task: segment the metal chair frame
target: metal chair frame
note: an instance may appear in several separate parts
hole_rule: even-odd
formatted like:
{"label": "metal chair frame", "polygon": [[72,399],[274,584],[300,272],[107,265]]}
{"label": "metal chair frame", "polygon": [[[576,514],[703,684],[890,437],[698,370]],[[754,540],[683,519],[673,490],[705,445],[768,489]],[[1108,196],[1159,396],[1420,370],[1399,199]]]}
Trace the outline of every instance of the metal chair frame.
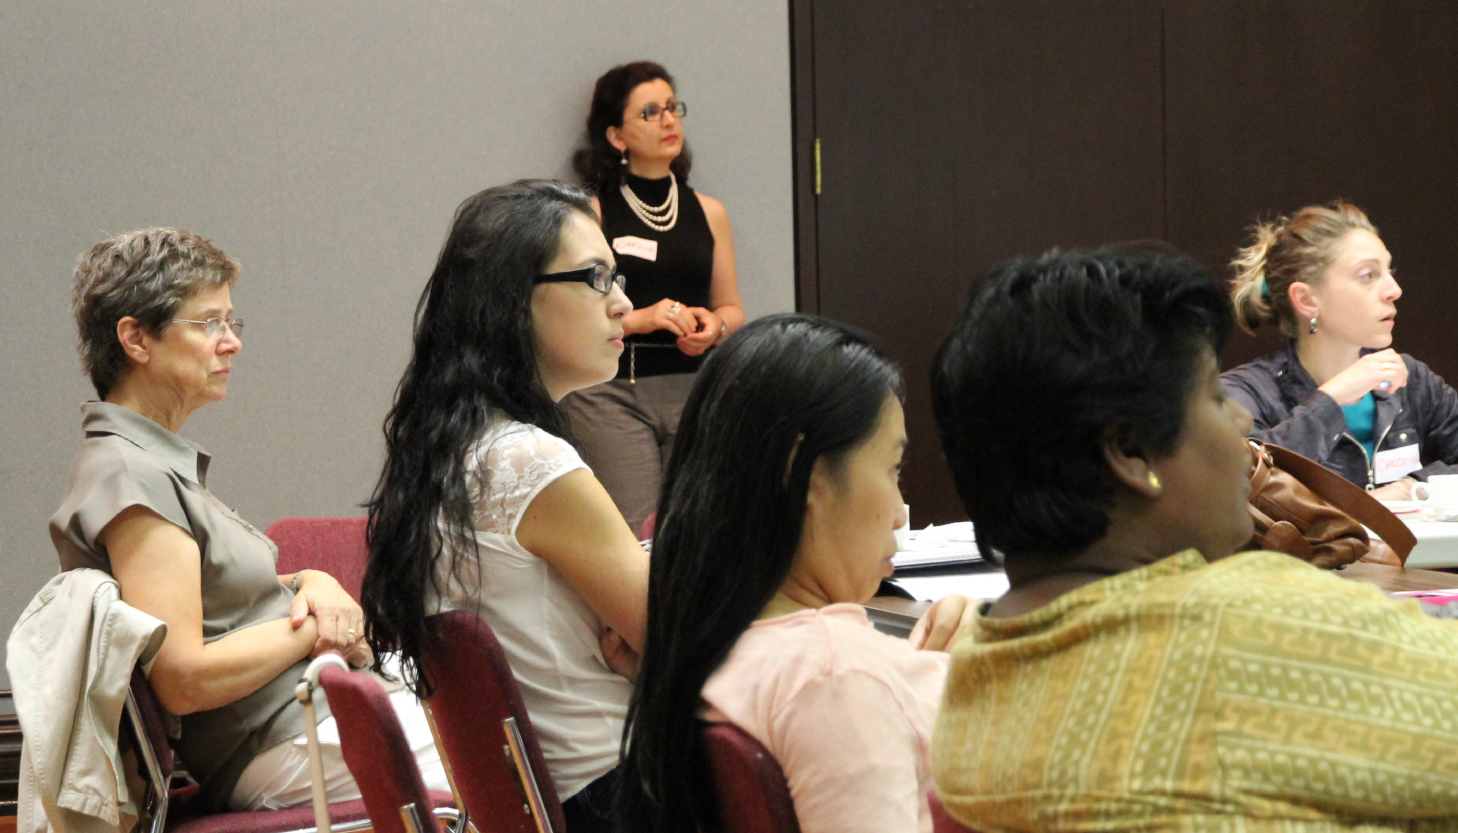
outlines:
{"label": "metal chair frame", "polygon": [[[132,691],[127,689],[124,711],[136,739],[147,783],[147,794],[140,809],[143,815],[151,818],[147,833],[165,833],[170,794],[170,785],[162,770],[157,751],[153,748],[138,704]],[[414,833],[434,833],[444,821],[446,833],[461,833],[474,832],[455,787],[454,779],[446,762],[447,772],[456,806],[435,808],[426,816],[422,816],[419,808],[413,802],[401,808],[402,817],[408,813],[406,828]],[[334,824],[329,821],[326,811],[323,826],[319,824],[318,807],[316,806],[316,826],[293,829],[285,833],[361,833],[374,827],[368,818]],[[436,744],[444,763],[446,759],[436,733]],[[317,668],[312,678],[313,685],[317,685]],[[433,719],[430,724],[435,732]]]}
{"label": "metal chair frame", "polygon": [[515,717],[507,717],[501,722],[506,739],[504,751],[517,776],[517,786],[524,799],[524,807],[532,816],[539,833],[554,833],[538,783],[525,750],[525,743],[519,726]]}

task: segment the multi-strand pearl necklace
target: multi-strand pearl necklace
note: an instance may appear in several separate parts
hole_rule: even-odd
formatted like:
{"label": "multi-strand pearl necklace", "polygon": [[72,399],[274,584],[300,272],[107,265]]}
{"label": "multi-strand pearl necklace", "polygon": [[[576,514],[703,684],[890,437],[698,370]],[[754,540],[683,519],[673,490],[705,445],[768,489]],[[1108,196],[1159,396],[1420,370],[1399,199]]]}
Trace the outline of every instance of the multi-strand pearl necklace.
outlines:
{"label": "multi-strand pearl necklace", "polygon": [[645,203],[634,193],[625,178],[620,187],[620,191],[629,206],[635,214],[645,225],[659,232],[666,232],[674,227],[678,218],[679,196],[675,175],[670,171],[670,184],[667,200],[660,206],[650,206]]}

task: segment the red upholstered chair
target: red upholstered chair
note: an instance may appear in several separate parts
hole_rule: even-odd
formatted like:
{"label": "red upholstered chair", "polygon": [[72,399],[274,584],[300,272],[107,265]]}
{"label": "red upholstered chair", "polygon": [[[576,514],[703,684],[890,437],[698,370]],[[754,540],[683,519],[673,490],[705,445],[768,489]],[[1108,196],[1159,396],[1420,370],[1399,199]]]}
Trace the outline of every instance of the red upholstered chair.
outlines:
{"label": "red upholstered chair", "polygon": [[432,616],[427,621],[433,637],[422,658],[423,670],[436,688],[428,702],[464,808],[477,830],[498,833],[567,833],[562,808],[514,677],[503,650],[488,625],[470,612],[453,611]]}
{"label": "red upholstered chair", "polygon": [[[275,810],[202,814],[188,807],[188,800],[198,791],[195,786],[169,789],[174,767],[174,758],[167,740],[161,708],[146,678],[138,668],[134,673],[125,708],[125,724],[129,727],[140,753],[142,774],[148,783],[148,793],[141,805],[145,816],[151,819],[148,833],[283,833],[312,833],[316,830],[314,812],[311,806]],[[369,829],[371,825],[365,804],[361,799],[330,805],[333,833],[352,833]]]}
{"label": "red upholstered chair", "polygon": [[277,570],[280,574],[291,574],[307,568],[320,570],[332,576],[358,601],[368,557],[365,535],[367,517],[349,517],[345,518],[282,518],[270,525],[265,534],[280,548]]}
{"label": "red upholstered chair", "polygon": [[940,800],[934,788],[928,791],[928,799],[933,825],[933,833],[978,833],[975,829],[966,826],[951,816]]}
{"label": "red upholstered chair", "polygon": [[799,826],[786,778],[779,764],[764,746],[738,726],[730,723],[704,723],[703,736],[707,755],[714,780],[723,829],[728,833],[798,833]]}
{"label": "red upholstered chair", "polygon": [[638,539],[641,541],[647,541],[652,539],[656,530],[656,519],[657,513],[655,511],[649,513],[642,522],[638,531]]}
{"label": "red upholstered chair", "polygon": [[360,790],[375,833],[438,833],[435,819],[445,818],[456,822],[451,830],[463,829],[451,795],[428,793],[405,735],[385,690],[376,679],[366,674],[352,673],[335,665],[326,665],[318,669],[318,682],[325,692],[332,712],[339,727],[342,755]]}

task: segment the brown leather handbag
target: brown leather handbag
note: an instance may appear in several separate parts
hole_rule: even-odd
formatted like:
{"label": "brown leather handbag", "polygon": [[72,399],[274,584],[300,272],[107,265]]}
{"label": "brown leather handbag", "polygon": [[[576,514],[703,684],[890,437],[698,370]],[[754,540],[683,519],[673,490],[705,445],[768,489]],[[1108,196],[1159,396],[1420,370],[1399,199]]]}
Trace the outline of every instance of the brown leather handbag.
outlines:
{"label": "brown leather handbag", "polygon": [[[1417,540],[1408,527],[1366,491],[1310,459],[1283,447],[1249,440],[1252,458],[1251,491],[1248,506],[1256,527],[1248,549],[1268,549],[1289,554],[1325,569],[1334,569],[1359,560],[1403,566]],[[1371,542],[1364,525],[1381,537],[1381,542]]]}

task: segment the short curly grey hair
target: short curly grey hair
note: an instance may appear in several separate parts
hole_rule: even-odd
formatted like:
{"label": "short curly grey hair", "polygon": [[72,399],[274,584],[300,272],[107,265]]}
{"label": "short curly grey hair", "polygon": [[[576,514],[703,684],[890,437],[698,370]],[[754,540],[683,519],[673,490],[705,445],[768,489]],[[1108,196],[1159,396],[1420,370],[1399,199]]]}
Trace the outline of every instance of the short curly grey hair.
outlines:
{"label": "short curly grey hair", "polygon": [[134,317],[146,331],[160,338],[182,304],[207,287],[233,286],[241,270],[240,264],[209,241],[188,232],[173,228],[153,228],[119,234],[97,244],[79,258],[72,285],[72,310],[78,326],[78,348],[84,369],[103,400],[128,370],[128,360],[116,333],[121,318]]}

